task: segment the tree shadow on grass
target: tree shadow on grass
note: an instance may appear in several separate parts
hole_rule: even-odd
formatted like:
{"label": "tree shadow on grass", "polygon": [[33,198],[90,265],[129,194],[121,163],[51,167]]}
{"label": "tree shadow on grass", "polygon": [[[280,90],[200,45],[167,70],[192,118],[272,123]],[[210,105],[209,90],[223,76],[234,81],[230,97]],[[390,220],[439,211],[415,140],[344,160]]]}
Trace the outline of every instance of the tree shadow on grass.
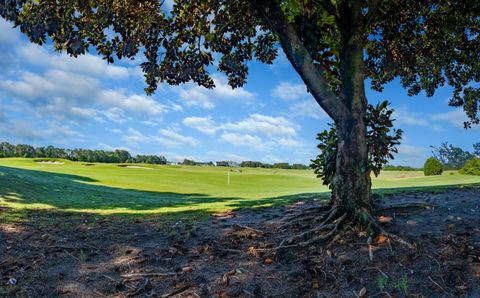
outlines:
{"label": "tree shadow on grass", "polygon": [[322,197],[325,195],[318,193],[309,193],[258,199],[252,199],[237,197],[213,197],[207,194],[195,193],[184,193],[149,191],[113,187],[90,184],[98,181],[88,177],[15,168],[0,166],[0,198],[10,206],[21,208],[34,208],[51,207],[59,210],[66,210],[76,212],[123,214],[131,214],[142,215],[159,213],[163,214],[201,212],[210,213],[227,209],[238,209],[277,206],[283,205],[297,201]]}
{"label": "tree shadow on grass", "polygon": [[[25,208],[30,209],[50,207],[61,211],[105,214],[128,215],[163,215],[201,213],[210,214],[214,212],[229,210],[250,209],[285,205],[302,200],[310,200],[315,199],[328,200],[329,192],[317,193],[303,193],[292,195],[254,199],[235,197],[213,197],[207,194],[195,193],[184,193],[149,191],[128,189],[91,184],[99,181],[83,176],[54,173],[0,166],[0,199],[4,201],[6,206],[19,209]],[[383,195],[404,192],[441,191],[466,186],[461,185],[411,187],[378,189],[373,192]]]}

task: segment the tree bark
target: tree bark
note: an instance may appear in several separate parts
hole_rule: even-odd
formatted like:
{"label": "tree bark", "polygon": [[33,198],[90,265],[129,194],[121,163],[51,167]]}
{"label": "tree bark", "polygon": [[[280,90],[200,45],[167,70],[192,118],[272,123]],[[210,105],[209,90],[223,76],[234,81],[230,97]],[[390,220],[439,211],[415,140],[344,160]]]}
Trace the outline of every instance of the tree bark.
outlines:
{"label": "tree bark", "polygon": [[370,194],[371,186],[371,181],[369,172],[367,167],[368,163],[367,157],[366,130],[365,122],[363,113],[360,113],[347,120],[341,121],[336,121],[338,141],[336,167],[336,171],[333,180],[332,194],[333,204],[337,209],[347,213],[351,216],[355,216],[359,210],[370,210],[371,204]]}
{"label": "tree bark", "polygon": [[347,107],[349,112],[347,117],[335,119],[338,140],[336,170],[332,185],[333,205],[353,216],[360,212],[371,210],[371,201],[370,197],[371,187],[371,180],[368,165],[368,151],[366,139],[366,115],[367,99],[365,93],[364,76],[363,41],[362,36],[360,7],[352,9],[346,9],[342,11],[345,22],[340,28],[342,37],[342,47],[340,55],[340,71],[342,83],[341,99]]}

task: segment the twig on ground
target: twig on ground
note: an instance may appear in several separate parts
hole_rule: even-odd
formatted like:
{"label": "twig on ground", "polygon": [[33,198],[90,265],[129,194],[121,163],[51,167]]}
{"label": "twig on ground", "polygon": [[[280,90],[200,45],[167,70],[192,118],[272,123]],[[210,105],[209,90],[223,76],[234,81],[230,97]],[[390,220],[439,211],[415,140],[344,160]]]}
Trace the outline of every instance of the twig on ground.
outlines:
{"label": "twig on ground", "polygon": [[173,291],[169,293],[165,293],[159,297],[166,298],[176,295],[185,291],[191,287],[190,285],[186,285],[186,286],[180,288]]}
{"label": "twig on ground", "polygon": [[136,273],[119,275],[124,278],[145,277],[164,277],[180,275],[183,273],[177,272],[157,272],[155,273]]}
{"label": "twig on ground", "polygon": [[234,249],[222,248],[216,248],[219,250],[223,252],[237,254],[244,254],[245,252],[241,250]]}
{"label": "twig on ground", "polygon": [[244,229],[250,230],[256,232],[260,234],[264,234],[264,232],[257,229],[256,229],[246,226],[238,224],[235,224],[234,226]]}
{"label": "twig on ground", "polygon": [[117,281],[113,278],[109,276],[105,275],[103,275],[104,277],[116,283]]}
{"label": "twig on ground", "polygon": [[428,277],[430,281],[438,287],[446,294],[449,296],[454,296],[448,292],[440,285],[436,282],[429,276],[430,277]]}
{"label": "twig on ground", "polygon": [[384,295],[390,298],[394,298],[387,292],[383,291],[384,292],[380,292],[369,296],[367,297],[370,298],[376,297],[382,295]]}
{"label": "twig on ground", "polygon": [[138,294],[144,290],[145,290],[147,286],[148,286],[150,282],[148,278],[147,278],[132,292],[127,294],[126,297],[132,297]]}
{"label": "twig on ground", "polygon": [[101,293],[97,290],[93,289],[92,291],[97,295],[101,297],[108,297],[108,296]]}

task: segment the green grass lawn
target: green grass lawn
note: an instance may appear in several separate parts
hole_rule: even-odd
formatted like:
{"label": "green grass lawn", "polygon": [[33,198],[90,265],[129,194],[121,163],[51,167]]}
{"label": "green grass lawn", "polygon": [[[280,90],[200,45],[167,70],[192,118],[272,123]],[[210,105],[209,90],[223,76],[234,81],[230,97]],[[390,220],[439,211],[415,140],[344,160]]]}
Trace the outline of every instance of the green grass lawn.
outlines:
{"label": "green grass lawn", "polygon": [[[61,161],[65,164],[40,164],[31,159],[5,158],[0,160],[0,207],[9,207],[19,211],[33,209],[55,209],[60,211],[92,213],[101,215],[118,214],[171,214],[189,212],[206,213],[243,208],[252,208],[284,204],[300,199],[328,196],[328,190],[310,170],[287,170],[242,168],[240,172],[230,172],[231,184],[227,184],[228,168],[216,167],[162,166],[141,165],[149,169],[120,167],[115,164],[88,164],[79,162]],[[373,178],[373,186],[378,192],[387,193],[411,189],[434,188],[441,186],[480,183],[480,176],[461,175],[456,172],[446,172],[443,176],[424,177],[422,172],[400,171],[385,171],[377,178]]]}

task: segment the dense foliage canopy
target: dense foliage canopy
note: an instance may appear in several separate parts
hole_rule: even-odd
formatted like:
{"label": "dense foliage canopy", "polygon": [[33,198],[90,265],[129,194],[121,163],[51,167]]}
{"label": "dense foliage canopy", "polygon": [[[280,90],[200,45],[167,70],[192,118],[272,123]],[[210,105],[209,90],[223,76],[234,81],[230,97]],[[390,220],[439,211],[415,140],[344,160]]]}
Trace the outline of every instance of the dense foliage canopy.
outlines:
{"label": "dense foliage canopy", "polygon": [[218,59],[217,69],[226,74],[231,86],[238,87],[246,83],[249,61],[254,59],[271,64],[277,55],[279,43],[317,101],[333,119],[346,116],[350,105],[346,100],[351,89],[347,72],[357,67],[353,61],[356,55],[364,55],[364,76],[370,79],[374,89],[381,90],[383,85],[397,77],[412,96],[423,91],[431,97],[437,88],[447,84],[455,89],[449,105],[463,107],[469,118],[466,126],[479,122],[478,110],[480,71],[480,1],[464,0],[393,0],[389,1],[373,0],[352,1],[348,0],[269,0],[265,1],[241,0],[176,0],[172,9],[167,11],[163,1],[153,0],[132,1],[120,0],[81,0],[61,1],[31,0],[9,0],[0,2],[0,16],[14,22],[34,43],[43,44],[50,36],[56,49],[65,51],[74,56],[80,55],[93,48],[109,62],[123,58],[134,58],[142,52],[146,59],[142,66],[148,86],[146,92],[154,92],[159,82],[177,84],[192,81],[209,88],[215,86],[210,74],[214,67],[214,59]]}

